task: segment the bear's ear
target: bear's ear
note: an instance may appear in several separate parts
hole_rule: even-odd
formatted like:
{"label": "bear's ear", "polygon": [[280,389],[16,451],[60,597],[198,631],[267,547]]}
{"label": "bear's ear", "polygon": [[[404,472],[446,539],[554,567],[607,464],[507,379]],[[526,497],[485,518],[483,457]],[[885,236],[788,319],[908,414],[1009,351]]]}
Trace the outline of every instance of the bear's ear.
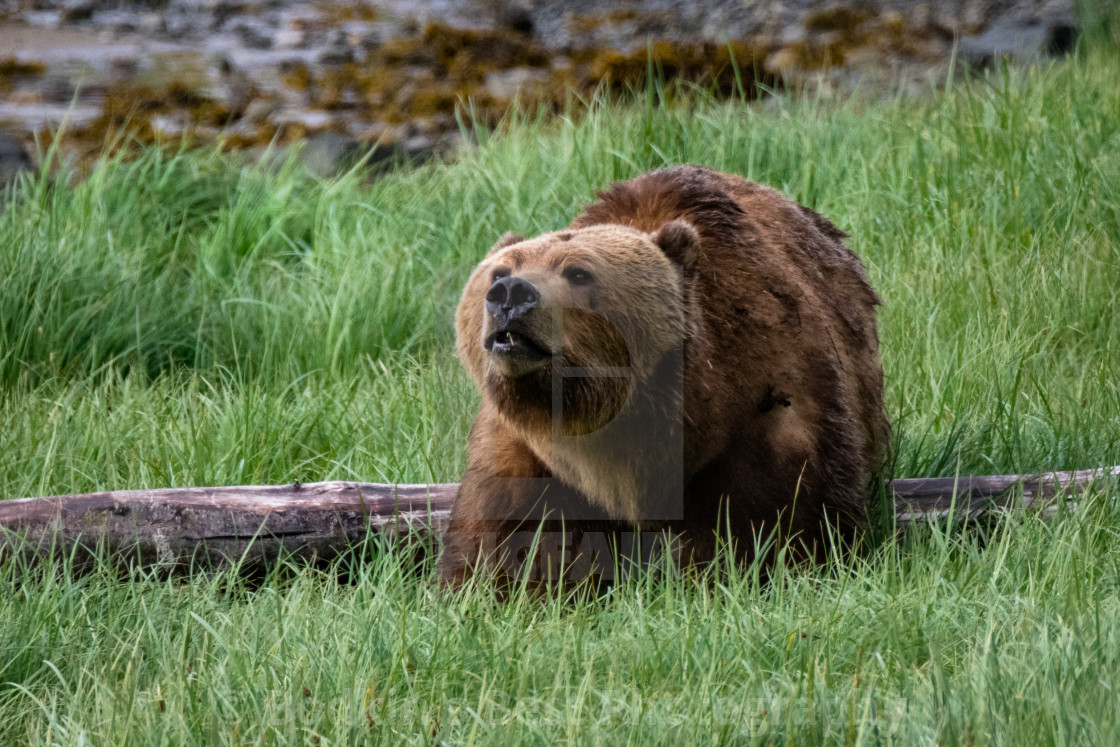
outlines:
{"label": "bear's ear", "polygon": [[674,220],[665,224],[652,235],[653,240],[671,261],[680,266],[685,277],[691,276],[696,269],[701,254],[700,239],[698,233],[692,224],[684,220]]}
{"label": "bear's ear", "polygon": [[524,236],[512,233],[513,232],[508,232],[503,235],[493,247],[488,251],[488,255],[493,253],[499,250],[517,243],[524,241]]}

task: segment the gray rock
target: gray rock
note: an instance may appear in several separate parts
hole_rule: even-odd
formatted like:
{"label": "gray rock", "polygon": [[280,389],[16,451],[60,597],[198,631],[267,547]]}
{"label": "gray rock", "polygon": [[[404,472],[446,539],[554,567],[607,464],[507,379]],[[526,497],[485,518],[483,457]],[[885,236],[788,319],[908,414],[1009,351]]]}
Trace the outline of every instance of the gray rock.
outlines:
{"label": "gray rock", "polygon": [[316,60],[318,64],[326,66],[335,66],[344,65],[353,61],[354,55],[349,46],[343,45],[334,45],[324,50],[317,56]]}
{"label": "gray rock", "polygon": [[432,159],[435,154],[438,142],[432,139],[423,137],[415,137],[398,145],[378,145],[368,151],[366,164],[371,170],[378,171],[386,170],[395,166],[418,166]]}
{"label": "gray rock", "polygon": [[109,60],[108,65],[108,70],[110,78],[114,81],[122,81],[127,80],[135,76],[139,68],[140,60],[134,57],[116,57]]}
{"label": "gray rock", "polygon": [[313,131],[332,126],[336,120],[336,116],[330,112],[321,110],[298,108],[294,109],[280,109],[271,116],[271,122],[277,126],[290,125],[299,125]]}
{"label": "gray rock", "polygon": [[328,177],[345,170],[345,163],[353,158],[355,150],[360,149],[361,144],[337,133],[325,133],[308,138],[303,142],[299,154],[300,161],[309,172],[321,177]]}
{"label": "gray rock", "polygon": [[783,45],[794,44],[804,42],[808,34],[802,25],[797,24],[785,27],[782,31],[778,38],[779,43]]}
{"label": "gray rock", "polygon": [[101,29],[109,29],[117,33],[128,33],[136,31],[138,27],[136,14],[128,11],[98,9],[91,18],[92,25]]}
{"label": "gray rock", "polygon": [[59,23],[62,24],[72,23],[89,20],[98,9],[97,4],[94,0],[72,0],[63,5],[59,12]]}
{"label": "gray rock", "polygon": [[383,42],[382,34],[372,24],[364,23],[356,23],[345,26],[347,42],[353,48],[366,52],[374,50],[381,46]]}
{"label": "gray rock", "polygon": [[343,65],[353,61],[355,55],[349,44],[346,33],[339,28],[332,34],[327,47],[317,56],[317,62],[322,65],[331,66]]}
{"label": "gray rock", "polygon": [[273,40],[276,47],[282,49],[296,49],[308,47],[309,40],[307,32],[301,29],[289,29],[280,29],[274,36]]}
{"label": "gray rock", "polygon": [[32,26],[39,27],[54,27],[58,25],[60,21],[58,12],[53,10],[45,11],[25,11],[21,14],[23,20]]}
{"label": "gray rock", "polygon": [[322,178],[335,177],[360,165],[372,175],[380,173],[395,167],[417,166],[433,158],[440,144],[434,139],[421,136],[416,136],[397,144],[370,143],[369,141],[353,139],[336,133],[325,133],[310,137],[295,147],[299,162],[311,173]]}
{"label": "gray rock", "polygon": [[494,24],[498,28],[514,32],[528,38],[532,37],[535,30],[535,24],[533,18],[533,10],[531,6],[513,2],[493,3],[492,11]]}
{"label": "gray rock", "polygon": [[175,38],[190,38],[191,35],[195,34],[200,23],[193,14],[189,14],[177,12],[169,12],[161,18],[162,30],[168,37]]}
{"label": "gray rock", "polygon": [[512,100],[519,92],[530,93],[537,90],[546,84],[549,78],[549,72],[541,69],[526,67],[520,67],[507,70],[487,73],[484,80],[483,89],[490,95],[497,99],[506,100]]}
{"label": "gray rock", "polygon": [[63,104],[70,102],[75,93],[75,87],[69,79],[62,75],[52,75],[43,78],[37,85],[37,90],[44,103]]}
{"label": "gray rock", "polygon": [[210,25],[212,30],[220,30],[230,19],[235,18],[242,12],[243,6],[234,0],[217,0],[208,7],[211,14],[211,18]]}
{"label": "gray rock", "polygon": [[963,37],[958,47],[963,60],[972,67],[980,69],[989,68],[999,60],[1006,59],[1018,62],[1028,62],[1037,60],[1047,55],[1061,56],[1072,50],[1076,42],[1077,30],[1074,24],[1066,19],[1057,18],[1048,21],[1004,22],[996,23],[980,35]]}
{"label": "gray rock", "polygon": [[20,173],[33,171],[34,163],[17,139],[5,133],[0,130],[0,197],[6,195],[9,187],[16,179]]}
{"label": "gray rock", "polygon": [[164,14],[155,12],[140,13],[137,23],[138,30],[142,33],[148,35],[153,35],[165,32],[165,23]]}
{"label": "gray rock", "polygon": [[254,124],[266,121],[281,108],[281,104],[275,100],[263,98],[256,98],[248,103],[243,112],[243,119]]}
{"label": "gray rock", "polygon": [[252,49],[271,49],[274,43],[273,30],[266,25],[254,19],[244,19],[237,22],[231,29],[246,47]]}

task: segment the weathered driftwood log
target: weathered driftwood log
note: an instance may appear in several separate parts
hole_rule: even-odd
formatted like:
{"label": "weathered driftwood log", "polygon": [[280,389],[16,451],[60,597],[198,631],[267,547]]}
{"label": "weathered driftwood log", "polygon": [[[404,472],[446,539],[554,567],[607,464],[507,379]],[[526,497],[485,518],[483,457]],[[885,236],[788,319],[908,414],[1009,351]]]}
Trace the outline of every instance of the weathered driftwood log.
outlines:
{"label": "weathered driftwood log", "polygon": [[76,552],[84,559],[98,549],[140,566],[181,566],[208,567],[239,560],[245,568],[268,564],[281,555],[329,560],[375,533],[392,540],[405,536],[414,539],[438,534],[445,525],[458,484],[393,485],[342,481],[271,486],[206,487],[121,491],[0,501],[0,552],[16,550],[30,556]]}
{"label": "weathered driftwood log", "polygon": [[899,524],[909,524],[952,515],[965,520],[994,509],[1012,509],[1016,508],[1045,510],[1056,508],[1055,499],[1060,496],[1071,501],[1111,479],[1120,476],[1120,466],[1065,472],[1052,472],[1035,474],[896,479],[887,484],[894,499],[896,518]]}
{"label": "weathered driftwood log", "polygon": [[[268,563],[283,554],[328,561],[374,533],[395,541],[401,538],[434,537],[444,530],[457,484],[403,485],[348,482],[121,491],[0,501],[0,552],[19,551],[34,557],[54,552],[84,555],[97,548],[142,566],[184,566],[209,567],[235,559],[250,567]],[[967,519],[994,508],[1047,508],[1059,494],[1074,499],[1101,481],[1120,476],[1120,467],[1042,474],[901,479],[889,483],[900,525],[949,515]]]}

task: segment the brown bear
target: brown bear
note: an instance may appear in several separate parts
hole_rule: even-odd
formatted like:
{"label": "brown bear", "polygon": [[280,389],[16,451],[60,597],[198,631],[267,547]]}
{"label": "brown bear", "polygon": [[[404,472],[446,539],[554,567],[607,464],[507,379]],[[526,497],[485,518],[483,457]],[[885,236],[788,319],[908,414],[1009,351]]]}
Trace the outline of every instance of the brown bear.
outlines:
{"label": "brown bear", "polygon": [[875,314],[878,301],[859,258],[842,243],[845,234],[819,214],[738,176],[690,165],[654,171],[609,188],[564,230],[529,239],[507,234],[485,257],[468,280],[457,313],[457,352],[483,398],[469,441],[469,462],[452,509],[440,564],[444,580],[461,583],[482,564],[508,577],[575,582],[591,574],[610,577],[620,556],[648,560],[651,536],[668,538],[680,561],[704,563],[724,541],[741,561],[755,557],[759,547],[788,546],[820,559],[830,538],[850,538],[865,518],[867,490],[889,440]]}

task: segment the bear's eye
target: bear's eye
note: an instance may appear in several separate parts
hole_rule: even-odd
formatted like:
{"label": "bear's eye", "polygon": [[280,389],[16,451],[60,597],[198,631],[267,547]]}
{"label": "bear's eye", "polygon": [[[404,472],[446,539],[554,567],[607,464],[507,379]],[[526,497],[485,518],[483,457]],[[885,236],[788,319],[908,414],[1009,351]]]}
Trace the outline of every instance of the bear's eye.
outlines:
{"label": "bear's eye", "polygon": [[586,269],[579,267],[569,267],[564,269],[563,275],[568,281],[574,285],[586,285],[591,283],[594,279],[591,273]]}
{"label": "bear's eye", "polygon": [[499,268],[494,270],[491,278],[492,282],[495,282],[510,275],[510,270],[507,268]]}

